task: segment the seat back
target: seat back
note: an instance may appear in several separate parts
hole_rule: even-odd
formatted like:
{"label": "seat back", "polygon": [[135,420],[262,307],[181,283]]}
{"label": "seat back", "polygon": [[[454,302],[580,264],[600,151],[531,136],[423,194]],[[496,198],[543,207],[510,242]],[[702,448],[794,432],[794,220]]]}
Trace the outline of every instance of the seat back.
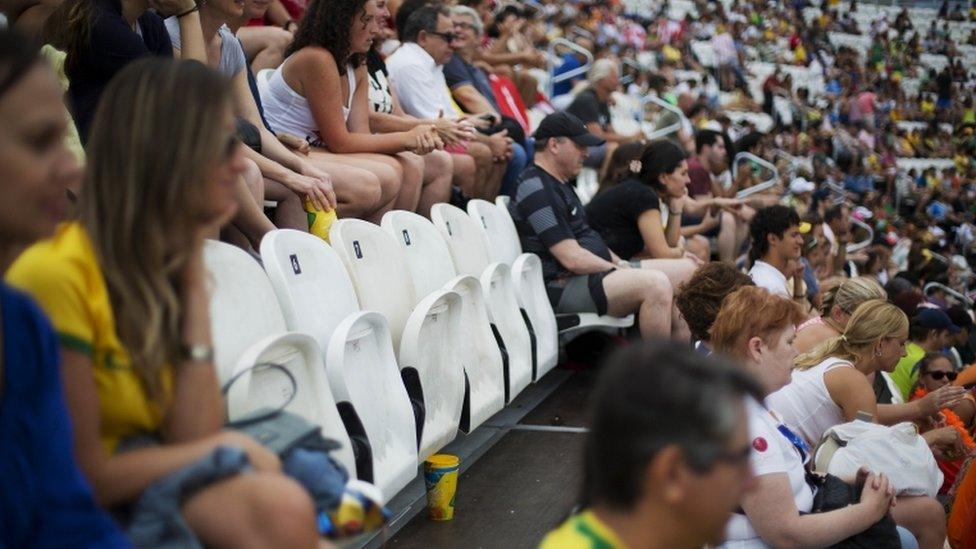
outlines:
{"label": "seat back", "polygon": [[326,357],[324,369],[343,424],[357,444],[356,469],[358,478],[376,483],[388,501],[414,477],[417,464],[415,427],[412,408],[400,375],[386,321],[378,313],[364,313],[359,310],[353,285],[340,258],[330,246],[320,239],[309,234],[288,230],[276,230],[265,235],[261,247],[262,257],[277,294],[282,303],[290,327],[311,333]]}
{"label": "seat back", "polygon": [[310,334],[317,342],[321,350],[325,352],[330,338],[339,322],[360,309],[355,290],[349,276],[336,252],[319,238],[304,232],[287,229],[279,229],[268,233],[261,241],[261,253],[267,275],[271,281],[288,328]]}
{"label": "seat back", "polygon": [[389,323],[395,349],[399,349],[402,332],[411,311],[417,300],[412,281],[406,274],[407,264],[402,252],[393,239],[376,225],[360,219],[342,219],[335,222],[330,231],[330,241],[352,279],[362,309],[376,311],[384,315]]}
{"label": "seat back", "polygon": [[439,232],[430,221],[415,213],[394,209],[383,216],[382,227],[392,236],[403,251],[417,295],[424,296],[442,288],[457,275],[449,248]]}
{"label": "seat back", "polygon": [[521,247],[517,232],[509,214],[494,204],[483,200],[475,199],[468,202],[468,215],[480,224],[488,242],[491,255],[491,260],[505,263],[511,266],[521,252]]}
{"label": "seat back", "polygon": [[294,395],[286,410],[298,414],[321,427],[323,435],[341,443],[334,456],[353,474],[356,470],[352,446],[332,396],[325,373],[322,355],[311,337],[302,333],[288,332],[270,281],[254,259],[238,248],[215,241],[208,241],[204,249],[204,260],[214,285],[211,301],[212,332],[219,377],[222,385],[235,378],[227,393],[228,415],[233,421],[263,407],[278,408],[283,404],[282,396],[292,391],[290,381],[278,369],[254,367],[263,363],[277,364],[287,370],[295,380]]}
{"label": "seat back", "polygon": [[490,254],[487,240],[475,221],[462,210],[449,204],[440,203],[433,206],[431,212],[431,219],[448,246],[458,273],[480,277],[489,263]]}
{"label": "seat back", "polygon": [[284,333],[287,328],[274,291],[265,273],[257,262],[244,251],[229,244],[208,240],[204,248],[204,262],[214,285],[210,304],[215,363],[220,379],[225,380],[230,378],[239,359],[252,344],[270,335]]}
{"label": "seat back", "polygon": [[441,289],[449,289],[459,294],[461,303],[460,319],[457,324],[461,345],[459,350],[468,386],[467,406],[464,410],[460,424],[462,430],[469,432],[503,407],[505,390],[502,356],[491,329],[480,281],[468,275],[456,276],[450,253],[439,232],[430,221],[414,213],[402,211],[391,211],[384,215],[381,226],[393,237],[404,252],[418,293],[432,293]]}
{"label": "seat back", "polygon": [[533,351],[531,338],[526,324],[522,316],[515,292],[509,265],[497,262],[491,264],[481,276],[481,282],[492,321],[498,329],[508,357],[508,399],[509,403],[533,380]]}

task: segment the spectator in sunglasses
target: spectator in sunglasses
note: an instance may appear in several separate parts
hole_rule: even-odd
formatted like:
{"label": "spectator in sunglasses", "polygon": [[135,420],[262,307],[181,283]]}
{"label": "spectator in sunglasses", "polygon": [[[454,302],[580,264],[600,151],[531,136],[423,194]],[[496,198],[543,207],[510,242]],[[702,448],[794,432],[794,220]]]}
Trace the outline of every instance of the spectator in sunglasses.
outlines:
{"label": "spectator in sunglasses", "polygon": [[[932,352],[926,354],[918,364],[918,379],[913,390],[913,398],[935,391],[956,381],[958,374],[953,367],[949,358],[941,352]],[[966,392],[963,398],[948,408],[957,415],[967,427],[972,427],[973,421],[976,417],[976,399],[971,392]]]}

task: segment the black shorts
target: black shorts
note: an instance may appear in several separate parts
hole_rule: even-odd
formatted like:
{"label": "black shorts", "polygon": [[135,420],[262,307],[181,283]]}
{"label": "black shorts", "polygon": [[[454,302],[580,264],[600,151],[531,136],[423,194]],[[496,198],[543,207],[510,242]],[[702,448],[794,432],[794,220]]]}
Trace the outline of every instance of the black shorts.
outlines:
{"label": "black shorts", "polygon": [[[682,227],[687,227],[699,224],[703,220],[703,216],[695,216],[683,213],[681,223]],[[699,234],[707,238],[714,238],[718,236],[721,228],[721,223],[717,223],[712,229]],[[720,220],[724,212],[719,212],[718,215]]]}
{"label": "black shorts", "polygon": [[609,270],[603,272],[574,276],[547,284],[548,293],[556,314],[569,313],[595,313],[599,315],[607,314],[608,304],[603,282],[604,278],[614,270]]}

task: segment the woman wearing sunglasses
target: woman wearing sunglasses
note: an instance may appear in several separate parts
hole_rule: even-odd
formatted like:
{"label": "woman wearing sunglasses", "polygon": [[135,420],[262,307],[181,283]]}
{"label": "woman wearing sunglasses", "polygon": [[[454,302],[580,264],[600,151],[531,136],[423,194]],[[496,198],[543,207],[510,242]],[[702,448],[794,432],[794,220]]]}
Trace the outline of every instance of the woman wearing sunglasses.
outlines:
{"label": "woman wearing sunglasses", "polygon": [[[218,447],[236,448],[245,453],[251,470],[217,480],[170,502],[202,544],[208,547],[314,547],[317,537],[312,502],[300,486],[281,474],[278,457],[239,433],[221,431],[226,417],[214,363],[210,329],[208,283],[203,261],[204,239],[231,218],[236,210],[234,183],[246,166],[232,114],[230,82],[197,62],[153,58],[134,62],[121,71],[106,88],[90,134],[86,177],[79,200],[77,221],[62,224],[52,238],[27,249],[8,270],[8,281],[32,294],[46,311],[59,335],[66,399],[74,426],[74,453],[100,505],[125,513],[152,486],[214,454]],[[158,443],[126,449],[126,443],[149,436]],[[153,505],[166,507],[156,498]]]}
{"label": "woman wearing sunglasses", "polygon": [[[917,364],[919,375],[918,380],[912,391],[911,399],[915,400],[923,397],[946,386],[952,385],[956,381],[958,374],[954,369],[950,360],[947,356],[938,352],[926,354]],[[948,423],[961,425],[967,430],[971,430],[976,418],[976,400],[971,391],[967,391],[956,403],[942,410],[943,418],[937,418],[935,426],[942,425]],[[949,412],[955,416],[950,422],[947,412]]]}
{"label": "woman wearing sunglasses", "polygon": [[[842,335],[828,340],[797,359],[789,384],[771,395],[768,400],[771,407],[781,413],[788,424],[794,427],[807,444],[813,446],[819,443],[825,431],[833,426],[853,420],[861,413],[866,413],[878,423],[888,425],[927,418],[959,400],[964,392],[962,388],[946,386],[930,393],[922,399],[902,404],[879,404],[872,385],[874,378],[882,372],[891,372],[905,353],[905,345],[908,338],[908,319],[898,307],[882,300],[870,300],[859,306],[848,321]],[[901,497],[891,513],[896,522],[912,531],[923,549],[942,547],[945,534],[945,515],[940,504],[930,497]],[[924,434],[929,445],[939,448],[956,446],[955,437],[948,431],[935,430]]]}
{"label": "woman wearing sunglasses", "polygon": [[[796,546],[815,547],[830,546],[865,530],[883,517],[891,507],[893,494],[886,475],[868,475],[859,503],[841,510],[811,514],[814,492],[806,480],[806,464],[811,456],[810,448],[802,438],[788,428],[780,416],[763,402],[748,398],[746,403],[752,450],[750,459],[753,471],[757,478],[755,487],[741,498],[741,512],[734,514],[727,527],[727,540],[722,548],[752,548]],[[790,300],[771,294],[763,288],[745,286],[726,297],[711,329],[711,343],[715,351],[737,359],[746,371],[758,379],[766,397],[789,382],[793,361],[797,354],[793,345],[795,325],[804,318],[797,305]]]}

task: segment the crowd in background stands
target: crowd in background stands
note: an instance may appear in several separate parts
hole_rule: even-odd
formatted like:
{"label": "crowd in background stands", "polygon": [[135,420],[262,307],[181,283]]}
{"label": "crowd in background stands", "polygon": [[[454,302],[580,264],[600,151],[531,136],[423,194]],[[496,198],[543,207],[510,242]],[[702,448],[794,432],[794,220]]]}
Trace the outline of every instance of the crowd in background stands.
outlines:
{"label": "crowd in background stands", "polygon": [[[201,246],[216,237],[258,255],[261,239],[276,227],[308,231],[314,219],[359,218],[377,223],[392,209],[429,215],[433,205],[506,196],[524,250],[538,255],[554,312],[634,315],[639,336],[670,338],[676,345],[637,346],[612,362],[595,396],[593,431],[587,449],[583,509],[546,540],[547,547],[571,546],[587,535],[613,545],[689,547],[726,540],[726,547],[829,546],[891,519],[905,547],[976,547],[976,472],[972,472],[976,371],[976,275],[976,6],[945,2],[940,8],[882,8],[853,2],[654,0],[497,3],[493,0],[2,0],[0,7],[14,33],[0,35],[0,254],[5,280],[38,301],[2,285],[3,357],[0,384],[0,546],[51,546],[73,535],[77,546],[127,545],[119,530],[147,492],[220,447],[239,448],[251,466],[178,502],[186,527],[206,545],[314,546],[313,504],[270,453],[251,439],[221,431],[224,411],[214,368]],[[938,498],[899,496],[884,474],[865,474],[859,503],[844,511],[810,513],[814,494],[804,475],[807,458],[826,430],[865,413],[880,424],[915,422],[946,477]],[[652,401],[632,385],[666,378],[674,390]],[[128,437],[156,434],[158,444],[120,453]]]}

